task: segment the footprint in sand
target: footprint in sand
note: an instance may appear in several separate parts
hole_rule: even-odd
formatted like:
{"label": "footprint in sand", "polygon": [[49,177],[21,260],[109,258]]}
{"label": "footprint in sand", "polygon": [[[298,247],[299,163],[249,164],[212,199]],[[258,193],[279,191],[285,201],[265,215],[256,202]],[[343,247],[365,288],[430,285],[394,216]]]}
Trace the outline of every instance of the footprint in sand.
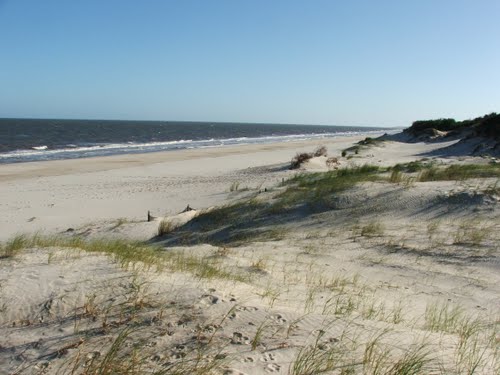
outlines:
{"label": "footprint in sand", "polygon": [[246,336],[239,332],[234,332],[231,340],[231,344],[243,345],[249,345],[250,343],[250,338]]}
{"label": "footprint in sand", "polygon": [[271,362],[275,360],[275,356],[271,353],[266,353],[261,357],[261,361],[266,362]]}
{"label": "footprint in sand", "polygon": [[40,277],[38,272],[33,272],[35,271],[31,272],[27,275],[26,274],[26,278],[32,280],[36,280],[40,278],[38,277]]}
{"label": "footprint in sand", "polygon": [[254,358],[250,357],[247,357],[243,359],[243,362],[248,363],[252,363],[254,362]]}
{"label": "footprint in sand", "polygon": [[206,294],[207,295],[203,295],[200,301],[201,302],[209,305],[212,304],[216,304],[220,302],[220,298],[214,295],[210,295]]}
{"label": "footprint in sand", "polygon": [[246,373],[233,369],[226,369],[223,373],[223,375],[247,375]]}
{"label": "footprint in sand", "polygon": [[280,314],[273,314],[275,315],[272,315],[269,317],[278,323],[281,324],[284,324],[288,321]]}
{"label": "footprint in sand", "polygon": [[247,311],[251,312],[259,310],[258,309],[257,307],[249,306],[240,306],[236,308],[236,310],[241,311]]}
{"label": "footprint in sand", "polygon": [[268,364],[265,369],[266,372],[272,372],[270,373],[279,372],[281,370],[281,366],[277,364]]}

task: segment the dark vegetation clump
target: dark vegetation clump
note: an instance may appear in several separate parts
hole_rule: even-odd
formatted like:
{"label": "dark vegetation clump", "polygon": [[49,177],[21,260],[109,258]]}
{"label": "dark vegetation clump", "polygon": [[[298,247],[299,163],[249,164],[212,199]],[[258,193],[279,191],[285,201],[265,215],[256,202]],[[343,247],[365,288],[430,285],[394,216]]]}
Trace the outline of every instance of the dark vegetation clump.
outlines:
{"label": "dark vegetation clump", "polygon": [[313,157],[313,154],[311,153],[297,153],[291,162],[291,169],[297,169],[305,162],[309,160]]}
{"label": "dark vegetation clump", "polygon": [[414,121],[410,128],[405,129],[405,132],[415,136],[426,135],[432,130],[447,132],[456,132],[464,130],[469,130],[472,132],[471,136],[478,136],[500,140],[500,114],[492,113],[484,116],[462,121],[457,121],[451,118],[444,118],[432,120],[424,120]]}
{"label": "dark vegetation clump", "polygon": [[324,146],[320,146],[312,153],[297,153],[293,159],[292,158],[290,169],[297,169],[305,162],[309,160],[314,157],[327,156],[327,148]]}
{"label": "dark vegetation clump", "polygon": [[365,139],[358,142],[359,145],[367,146],[370,145],[375,145],[383,141],[379,139],[375,139],[371,137],[366,137]]}
{"label": "dark vegetation clump", "polygon": [[383,140],[381,139],[374,138],[370,137],[366,137],[365,139],[358,142],[355,145],[345,149],[342,152],[342,157],[346,157],[348,152],[350,153],[359,154],[360,151],[369,147],[377,145],[383,142]]}
{"label": "dark vegetation clump", "polygon": [[474,132],[476,136],[480,136],[500,140],[500,114],[492,113],[481,118],[475,119],[476,125],[475,124]]}
{"label": "dark vegetation clump", "polygon": [[441,131],[445,131],[456,130],[464,125],[451,118],[440,118],[442,119],[428,120],[421,120],[413,122],[412,126],[404,131],[406,131],[415,135],[421,134],[424,130],[429,129],[435,129]]}
{"label": "dark vegetation clump", "polygon": [[327,148],[324,146],[320,146],[315,150],[314,155],[315,157],[326,156],[327,156]]}

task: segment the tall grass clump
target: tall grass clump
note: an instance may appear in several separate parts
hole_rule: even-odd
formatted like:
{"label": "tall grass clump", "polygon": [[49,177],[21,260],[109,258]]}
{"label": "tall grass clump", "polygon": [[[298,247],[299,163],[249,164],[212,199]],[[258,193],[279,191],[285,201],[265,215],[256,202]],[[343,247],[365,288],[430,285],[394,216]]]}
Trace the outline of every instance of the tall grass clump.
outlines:
{"label": "tall grass clump", "polygon": [[294,361],[291,365],[289,371],[289,375],[311,375],[327,373],[343,367],[347,367],[345,363],[345,353],[337,346],[326,348],[322,341],[325,331],[321,330],[312,344],[301,348],[297,354]]}
{"label": "tall grass clump", "polygon": [[380,339],[385,333],[385,331],[373,340],[366,344],[363,362],[364,373],[376,375],[405,375],[428,374],[430,369],[430,365],[433,361],[432,352],[427,344],[423,343],[413,344],[407,349],[403,351],[399,358],[395,357],[391,346],[382,343]]}
{"label": "tall grass clump", "polygon": [[460,328],[464,318],[463,310],[458,306],[452,306],[448,303],[442,304],[436,304],[438,303],[428,305],[425,312],[425,324],[424,328],[430,331],[439,332],[456,333]]}
{"label": "tall grass clump", "polygon": [[393,169],[389,178],[389,181],[392,183],[399,183],[403,181],[404,175],[400,170],[394,169]]}
{"label": "tall grass clump", "polygon": [[173,231],[175,228],[173,224],[170,220],[164,219],[162,219],[158,227],[158,231],[157,232],[159,237],[160,237]]}
{"label": "tall grass clump", "polygon": [[29,247],[29,238],[25,235],[17,235],[5,243],[0,245],[0,258],[12,258],[21,252],[24,248]]}
{"label": "tall grass clump", "polygon": [[239,190],[240,183],[238,182],[240,181],[235,181],[231,183],[229,190],[230,192],[234,192]]}

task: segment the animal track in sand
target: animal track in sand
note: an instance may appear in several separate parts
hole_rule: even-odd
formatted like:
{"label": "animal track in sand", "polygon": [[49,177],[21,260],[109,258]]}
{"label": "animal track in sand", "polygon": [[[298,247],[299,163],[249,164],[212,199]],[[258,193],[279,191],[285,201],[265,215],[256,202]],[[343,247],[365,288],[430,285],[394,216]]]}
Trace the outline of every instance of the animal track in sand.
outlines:
{"label": "animal track in sand", "polygon": [[234,332],[231,340],[231,344],[243,345],[249,345],[250,343],[250,338],[246,336],[239,332]]}

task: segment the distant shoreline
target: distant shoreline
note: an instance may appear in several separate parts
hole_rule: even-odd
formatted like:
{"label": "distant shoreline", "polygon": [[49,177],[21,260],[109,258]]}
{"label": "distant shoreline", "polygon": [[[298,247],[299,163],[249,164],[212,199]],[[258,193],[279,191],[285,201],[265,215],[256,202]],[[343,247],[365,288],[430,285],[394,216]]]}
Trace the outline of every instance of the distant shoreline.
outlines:
{"label": "distant shoreline", "polygon": [[122,154],[135,154],[186,149],[210,148],[246,144],[264,144],[336,137],[363,134],[375,134],[391,130],[379,127],[359,127],[269,124],[241,124],[219,123],[114,121],[64,120],[46,120],[0,119],[0,164],[47,160],[74,159]]}
{"label": "distant shoreline", "polygon": [[13,164],[61,160],[69,160],[86,159],[96,157],[109,157],[123,155],[136,155],[187,150],[203,150],[256,145],[271,145],[313,141],[319,143],[328,141],[337,138],[343,138],[355,136],[378,136],[387,132],[384,130],[369,130],[365,132],[342,132],[331,134],[301,134],[285,136],[262,137],[248,138],[214,140],[215,139],[197,141],[185,140],[166,142],[157,142],[142,144],[114,144],[98,146],[78,147],[71,147],[59,149],[51,149],[45,145],[34,146],[29,150],[21,150],[4,153],[0,153],[0,165],[5,164]]}
{"label": "distant shoreline", "polygon": [[175,162],[192,161],[199,159],[246,155],[261,152],[274,152],[289,154],[289,160],[297,150],[304,149],[309,150],[323,144],[328,144],[340,142],[344,144],[350,144],[365,137],[365,134],[348,136],[276,143],[256,144],[245,144],[207,148],[174,150],[140,153],[133,153],[70,159],[47,160],[0,164],[0,182],[29,178],[55,176],[78,173],[98,172],[133,167],[143,167],[154,164],[166,162]]}

